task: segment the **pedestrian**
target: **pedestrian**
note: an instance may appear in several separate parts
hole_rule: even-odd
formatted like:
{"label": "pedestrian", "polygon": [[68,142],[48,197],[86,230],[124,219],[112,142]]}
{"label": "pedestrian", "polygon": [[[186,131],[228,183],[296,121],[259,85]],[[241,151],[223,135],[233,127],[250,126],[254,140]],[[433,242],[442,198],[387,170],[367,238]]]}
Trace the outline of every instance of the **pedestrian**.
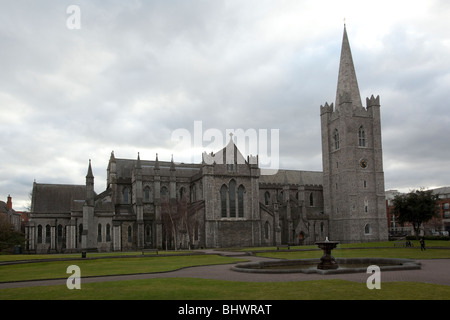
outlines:
{"label": "pedestrian", "polygon": [[425,245],[424,237],[423,237],[420,239],[421,251],[426,250]]}

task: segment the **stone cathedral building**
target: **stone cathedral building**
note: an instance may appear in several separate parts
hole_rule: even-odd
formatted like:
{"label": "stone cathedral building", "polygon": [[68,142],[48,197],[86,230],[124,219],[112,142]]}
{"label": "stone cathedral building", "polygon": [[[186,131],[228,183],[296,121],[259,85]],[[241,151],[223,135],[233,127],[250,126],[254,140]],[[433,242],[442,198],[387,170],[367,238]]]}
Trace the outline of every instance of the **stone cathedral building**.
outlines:
{"label": "stone cathedral building", "polygon": [[275,175],[261,175],[257,157],[241,155],[232,138],[225,147],[214,154],[203,154],[202,163],[185,164],[159,160],[157,154],[154,160],[141,160],[138,154],[136,159],[120,159],[112,152],[108,164],[106,190],[99,194],[94,193],[94,175],[89,161],[85,185],[33,184],[30,220],[26,228],[27,248],[31,252],[123,251],[147,248],[206,248],[244,246],[270,246],[282,244],[309,244],[328,238],[343,242],[358,242],[388,240],[384,188],[379,97],[367,98],[366,107],[362,104],[347,34],[344,26],[336,99],[335,104],[320,106],[323,165],[323,172],[292,170],[279,170]]}

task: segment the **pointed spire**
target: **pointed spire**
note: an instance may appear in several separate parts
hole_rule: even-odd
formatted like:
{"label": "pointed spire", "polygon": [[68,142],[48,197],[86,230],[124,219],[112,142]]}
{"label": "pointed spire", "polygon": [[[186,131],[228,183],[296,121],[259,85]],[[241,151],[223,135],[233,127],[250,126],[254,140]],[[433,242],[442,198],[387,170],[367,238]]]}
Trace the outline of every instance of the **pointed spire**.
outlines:
{"label": "pointed spire", "polygon": [[341,101],[341,96],[346,97],[346,100],[351,99],[353,106],[362,108],[362,104],[356,74],[351,51],[346,28],[346,26],[344,23],[344,31],[341,52],[338,82],[336,97],[336,103],[335,105],[338,110],[341,102],[350,102],[348,101]]}
{"label": "pointed spire", "polygon": [[141,169],[141,165],[140,154],[138,151],[137,163],[136,161],[136,167],[137,169]]}
{"label": "pointed spire", "polygon": [[159,164],[158,153],[156,153],[155,167],[154,168],[155,170],[159,170],[160,169]]}
{"label": "pointed spire", "polygon": [[91,165],[91,159],[89,159],[89,163],[88,170],[86,177],[87,178],[94,178]]}
{"label": "pointed spire", "polygon": [[175,171],[175,165],[173,159],[173,154],[172,154],[170,167],[170,171]]}

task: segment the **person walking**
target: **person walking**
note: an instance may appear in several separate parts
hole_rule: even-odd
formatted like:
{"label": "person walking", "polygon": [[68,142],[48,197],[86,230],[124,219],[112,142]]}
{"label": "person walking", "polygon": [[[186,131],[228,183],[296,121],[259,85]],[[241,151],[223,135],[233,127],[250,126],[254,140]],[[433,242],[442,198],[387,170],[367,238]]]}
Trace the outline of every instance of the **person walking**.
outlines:
{"label": "person walking", "polygon": [[420,239],[421,251],[426,250],[425,245],[424,237],[423,237]]}

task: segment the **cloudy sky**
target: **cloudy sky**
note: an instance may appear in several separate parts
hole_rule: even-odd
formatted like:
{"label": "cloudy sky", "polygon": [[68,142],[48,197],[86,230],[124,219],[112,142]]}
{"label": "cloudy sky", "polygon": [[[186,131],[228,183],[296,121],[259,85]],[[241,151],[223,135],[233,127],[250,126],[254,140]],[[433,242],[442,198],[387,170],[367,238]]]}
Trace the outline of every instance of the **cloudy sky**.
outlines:
{"label": "cloudy sky", "polygon": [[[66,1],[0,0],[0,201],[12,194],[15,210],[22,210],[30,202],[29,195],[34,180],[41,183],[84,184],[88,163],[92,159],[96,192],[104,191],[107,165],[112,149],[117,158],[136,158],[139,151],[141,159],[153,160],[158,152],[160,160],[170,160],[172,154],[176,162],[198,162],[201,151],[213,151],[207,138],[184,149],[172,136],[179,128],[194,135],[195,123],[201,124],[201,135],[211,129],[223,133],[223,146],[227,141],[226,129],[264,131],[279,130],[279,162],[282,169],[322,170],[319,107],[326,102],[334,102],[343,29],[345,18],[363,102],[370,95],[380,95],[381,101],[384,167],[386,189],[408,190],[414,188],[450,185],[449,111],[450,61],[450,2],[446,0],[345,1],[327,0],[230,0]],[[74,11],[66,9],[75,4],[80,10],[79,29]]]}

